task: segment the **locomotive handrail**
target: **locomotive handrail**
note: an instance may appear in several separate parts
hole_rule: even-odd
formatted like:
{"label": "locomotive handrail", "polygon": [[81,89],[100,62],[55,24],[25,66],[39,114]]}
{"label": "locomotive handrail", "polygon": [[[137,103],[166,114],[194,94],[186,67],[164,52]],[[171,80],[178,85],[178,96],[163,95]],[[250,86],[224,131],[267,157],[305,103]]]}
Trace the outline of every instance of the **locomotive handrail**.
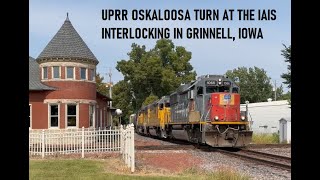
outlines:
{"label": "locomotive handrail", "polygon": [[206,120],[208,116],[209,112],[211,112],[212,106],[214,105],[210,105],[210,106],[209,110],[208,110],[206,115],[204,119],[206,122]]}

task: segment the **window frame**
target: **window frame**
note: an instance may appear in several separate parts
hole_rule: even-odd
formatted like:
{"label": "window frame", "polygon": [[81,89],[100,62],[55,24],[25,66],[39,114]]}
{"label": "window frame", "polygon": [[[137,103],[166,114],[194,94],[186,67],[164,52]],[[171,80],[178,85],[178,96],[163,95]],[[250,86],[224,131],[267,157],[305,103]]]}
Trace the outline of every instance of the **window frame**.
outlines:
{"label": "window frame", "polygon": [[[80,80],[86,80],[88,79],[88,75],[87,77],[88,73],[88,69],[87,71],[88,68],[84,67],[80,67]],[[82,76],[82,69],[85,69],[85,78],[83,79]]]}
{"label": "window frame", "polygon": [[[52,79],[61,79],[61,66],[52,66]],[[54,67],[58,67],[59,71],[59,77],[57,78],[54,77],[55,73],[54,72]]]}
{"label": "window frame", "polygon": [[[66,103],[65,106],[65,127],[70,129],[71,128],[78,128],[79,124],[79,108],[78,110],[79,106],[77,103]],[[71,105],[76,106],[76,115],[68,115],[68,106]],[[76,117],[76,125],[74,126],[69,126],[68,123],[68,118],[69,116]]]}
{"label": "window frame", "polygon": [[[42,79],[48,79],[48,68],[49,67],[46,66],[42,67]],[[45,76],[44,69],[46,69],[46,78],[43,76]]]}
{"label": "window frame", "polygon": [[[71,80],[75,79],[75,67],[73,66],[66,66],[65,69],[65,79],[73,79]],[[68,78],[68,68],[72,68],[73,70],[72,76],[74,76],[72,78]]]}
{"label": "window frame", "polygon": [[[95,127],[95,110],[96,108],[94,104],[89,104],[89,117],[88,115],[89,119],[89,126],[87,127]],[[90,117],[91,113],[90,115],[91,112],[90,108],[92,107],[92,126],[91,124]]]}
{"label": "window frame", "polygon": [[[49,103],[48,106],[48,130],[49,128],[52,129],[56,129],[60,128],[60,104],[58,103]],[[55,106],[54,105],[58,106],[58,115],[53,115],[58,117],[58,125],[53,127],[51,125],[51,116],[52,118],[51,111],[51,106]]]}
{"label": "window frame", "polygon": [[90,71],[90,77],[88,79],[91,81],[95,81],[95,69],[89,69]]}

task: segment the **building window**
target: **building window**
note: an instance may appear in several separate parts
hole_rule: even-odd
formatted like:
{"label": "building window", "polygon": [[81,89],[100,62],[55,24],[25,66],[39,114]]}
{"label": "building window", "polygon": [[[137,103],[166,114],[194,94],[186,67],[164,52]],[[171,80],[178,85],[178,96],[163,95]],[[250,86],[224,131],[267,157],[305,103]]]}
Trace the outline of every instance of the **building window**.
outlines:
{"label": "building window", "polygon": [[68,104],[67,107],[67,126],[70,127],[76,127],[77,125],[77,105],[75,104]]}
{"label": "building window", "polygon": [[48,68],[47,67],[43,67],[42,73],[43,71],[43,77],[42,75],[43,79],[48,79]]}
{"label": "building window", "polygon": [[56,78],[60,78],[60,67],[58,66],[53,66],[53,78],[58,79]]}
{"label": "building window", "polygon": [[93,127],[94,125],[94,115],[95,109],[94,105],[89,105],[89,127]]}
{"label": "building window", "polygon": [[29,123],[29,128],[32,128],[32,106],[33,105],[29,104],[29,120],[28,125]]}
{"label": "building window", "polygon": [[50,126],[48,127],[58,127],[59,121],[58,122],[59,118],[59,110],[58,105],[54,104],[52,104],[51,103],[50,107],[49,111],[50,109],[49,115],[50,113]]}
{"label": "building window", "polygon": [[67,79],[73,79],[74,77],[74,67],[67,67],[67,74],[66,72],[67,76]]}
{"label": "building window", "polygon": [[86,69],[87,68],[81,68],[80,73],[81,79],[87,79],[86,74],[87,76]]}
{"label": "building window", "polygon": [[90,75],[89,80],[91,81],[95,80],[95,70],[94,69],[90,69]]}

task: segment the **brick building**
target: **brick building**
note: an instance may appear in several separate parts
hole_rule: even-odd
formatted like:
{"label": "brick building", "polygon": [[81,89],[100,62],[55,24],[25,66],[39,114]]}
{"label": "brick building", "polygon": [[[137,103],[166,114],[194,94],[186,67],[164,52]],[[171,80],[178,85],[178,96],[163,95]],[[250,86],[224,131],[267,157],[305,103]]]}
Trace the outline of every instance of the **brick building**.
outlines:
{"label": "brick building", "polygon": [[29,57],[29,96],[30,118],[30,129],[55,129],[90,127],[103,127],[110,126],[110,113],[109,104],[111,100],[108,96],[100,94],[96,90],[95,77],[96,67],[99,62],[74,28],[67,16],[63,24],[59,30],[36,59]]}

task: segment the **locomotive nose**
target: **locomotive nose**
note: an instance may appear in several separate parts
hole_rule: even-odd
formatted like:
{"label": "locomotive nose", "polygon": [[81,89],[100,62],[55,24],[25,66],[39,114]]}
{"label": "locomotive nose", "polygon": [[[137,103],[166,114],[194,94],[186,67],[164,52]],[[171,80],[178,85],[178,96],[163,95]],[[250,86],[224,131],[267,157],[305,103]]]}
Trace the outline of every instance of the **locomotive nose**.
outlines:
{"label": "locomotive nose", "polygon": [[211,107],[210,118],[211,121],[239,121],[241,120],[240,113],[240,98],[239,94],[233,93],[212,93],[210,99],[210,103],[209,103]]}

